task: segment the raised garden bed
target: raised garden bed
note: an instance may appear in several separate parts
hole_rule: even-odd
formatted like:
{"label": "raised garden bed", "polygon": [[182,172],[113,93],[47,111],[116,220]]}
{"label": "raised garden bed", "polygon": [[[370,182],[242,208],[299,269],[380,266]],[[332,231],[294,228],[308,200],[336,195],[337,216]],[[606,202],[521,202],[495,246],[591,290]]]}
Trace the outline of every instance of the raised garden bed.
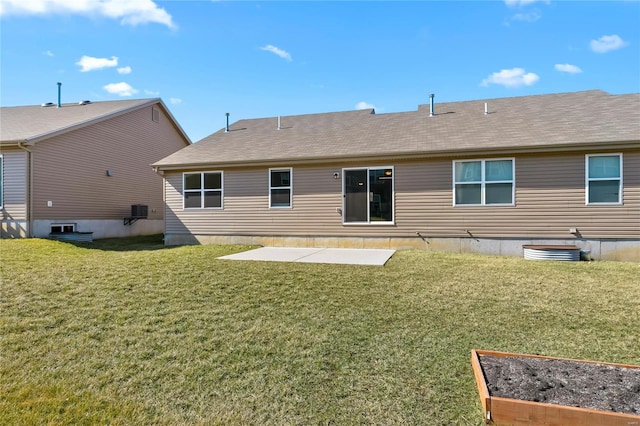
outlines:
{"label": "raised garden bed", "polygon": [[530,425],[560,426],[587,425],[614,426],[640,426],[640,366],[502,352],[477,350],[472,350],[471,361],[486,423],[501,425]]}

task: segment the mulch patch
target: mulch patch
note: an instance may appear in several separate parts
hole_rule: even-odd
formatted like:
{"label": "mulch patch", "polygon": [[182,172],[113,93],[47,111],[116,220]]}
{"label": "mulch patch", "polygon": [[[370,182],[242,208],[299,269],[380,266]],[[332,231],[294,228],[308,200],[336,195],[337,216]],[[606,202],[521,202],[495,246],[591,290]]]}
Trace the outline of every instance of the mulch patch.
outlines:
{"label": "mulch patch", "polygon": [[640,414],[640,368],[627,368],[603,364],[564,360],[522,357],[497,357],[485,355],[479,357],[481,367],[491,396],[554,404],[621,413]]}

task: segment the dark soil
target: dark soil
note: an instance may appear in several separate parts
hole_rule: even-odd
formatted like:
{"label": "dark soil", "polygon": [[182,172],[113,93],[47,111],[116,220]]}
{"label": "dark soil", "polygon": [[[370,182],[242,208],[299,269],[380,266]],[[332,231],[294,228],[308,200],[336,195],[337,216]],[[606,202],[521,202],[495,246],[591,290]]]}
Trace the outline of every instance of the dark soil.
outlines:
{"label": "dark soil", "polygon": [[479,358],[490,395],[500,397],[615,412],[640,415],[640,368],[628,368],[576,361],[520,357],[497,357],[482,354]]}

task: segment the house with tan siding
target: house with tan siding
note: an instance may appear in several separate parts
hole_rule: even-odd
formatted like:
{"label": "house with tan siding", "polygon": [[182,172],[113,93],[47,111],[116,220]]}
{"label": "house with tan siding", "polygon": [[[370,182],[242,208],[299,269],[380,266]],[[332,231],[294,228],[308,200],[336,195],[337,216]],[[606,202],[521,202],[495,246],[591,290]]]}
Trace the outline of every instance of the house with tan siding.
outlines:
{"label": "house with tan siding", "polygon": [[[159,233],[164,232],[164,208],[162,180],[149,165],[191,144],[190,140],[160,99],[142,99],[98,102],[87,102],[7,107],[0,108],[0,178],[1,236],[6,238],[27,237],[47,237],[53,234],[88,233],[94,238],[118,237]],[[132,209],[139,217],[146,210],[146,219],[132,220]]]}
{"label": "house with tan siding", "polygon": [[640,260],[640,94],[612,94],[596,90],[579,92],[435,104],[433,97],[415,111],[380,114],[367,110],[240,120],[153,164],[164,180],[166,244],[241,243],[275,246],[414,248],[522,256],[524,244],[575,245],[596,259]]}

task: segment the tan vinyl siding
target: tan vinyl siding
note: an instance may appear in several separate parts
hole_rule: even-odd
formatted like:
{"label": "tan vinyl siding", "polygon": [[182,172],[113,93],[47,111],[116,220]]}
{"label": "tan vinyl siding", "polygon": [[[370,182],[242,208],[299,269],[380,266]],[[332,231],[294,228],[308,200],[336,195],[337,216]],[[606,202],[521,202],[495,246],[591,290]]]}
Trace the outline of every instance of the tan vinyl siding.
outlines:
{"label": "tan vinyl siding", "polygon": [[27,152],[21,149],[13,149],[3,148],[0,154],[2,157],[3,167],[2,171],[3,175],[2,180],[2,220],[27,220],[28,158]]}
{"label": "tan vinyl siding", "polygon": [[[224,170],[224,210],[182,210],[182,172],[166,173],[167,219],[166,232],[170,234],[219,235],[251,235],[413,237],[419,232],[429,237],[469,237],[467,230],[477,237],[494,238],[570,238],[569,228],[578,228],[585,238],[640,238],[640,150],[623,152],[624,170],[624,206],[585,206],[584,153],[478,157],[483,158],[515,158],[515,206],[453,206],[452,158],[415,161],[375,162],[371,164],[341,164],[317,166],[293,166],[293,209],[268,209],[268,167]],[[394,166],[395,192],[395,225],[344,225],[336,208],[342,208],[342,179],[333,179],[333,173],[337,171],[342,175],[342,167]]]}
{"label": "tan vinyl siding", "polygon": [[[162,178],[152,171],[150,164],[184,147],[186,143],[162,109],[155,104],[36,143],[33,148],[34,174],[33,219],[121,219],[130,215],[132,204],[148,204],[149,219],[163,219]],[[152,121],[152,108],[157,108],[160,112],[159,122]],[[47,207],[48,200],[53,203],[52,207]],[[112,176],[107,176],[107,170],[111,170]]]}

